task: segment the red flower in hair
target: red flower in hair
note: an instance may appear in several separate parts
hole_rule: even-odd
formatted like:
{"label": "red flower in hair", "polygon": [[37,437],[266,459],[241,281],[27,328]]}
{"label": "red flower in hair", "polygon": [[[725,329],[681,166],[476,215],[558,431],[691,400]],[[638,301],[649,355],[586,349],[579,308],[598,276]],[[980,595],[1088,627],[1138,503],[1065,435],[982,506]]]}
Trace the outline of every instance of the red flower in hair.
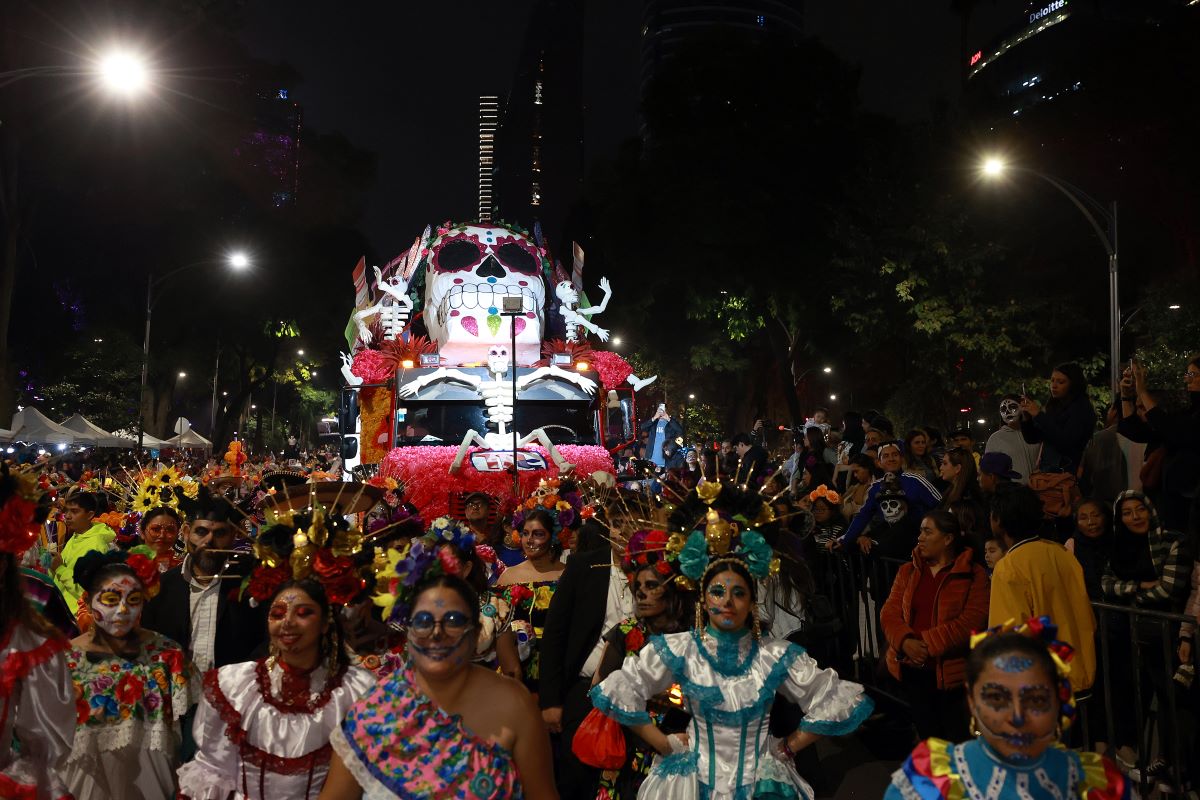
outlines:
{"label": "red flower in hair", "polygon": [[670,564],[665,560],[660,560],[655,563],[655,571],[661,575],[666,576],[672,572]]}
{"label": "red flower in hair", "polygon": [[13,494],[0,510],[0,551],[12,553],[23,553],[37,540],[37,530],[33,523],[33,515],[37,504]]}
{"label": "red flower in hair", "polygon": [[625,635],[625,646],[627,653],[632,652],[638,652],[645,645],[645,637],[640,628],[634,627]]}
{"label": "red flower in hair", "polygon": [[245,591],[252,597],[260,602],[265,602],[271,600],[285,581],[291,579],[291,570],[282,566],[277,567],[259,566],[251,574],[251,579]]}
{"label": "red flower in hair", "polygon": [[455,555],[449,547],[444,546],[439,548],[438,553],[438,559],[446,573],[450,575],[458,575],[461,569],[461,567]]}
{"label": "red flower in hair", "polygon": [[156,561],[142,554],[136,553],[129,555],[126,563],[135,573],[142,584],[148,597],[152,598],[158,593],[160,575]]}

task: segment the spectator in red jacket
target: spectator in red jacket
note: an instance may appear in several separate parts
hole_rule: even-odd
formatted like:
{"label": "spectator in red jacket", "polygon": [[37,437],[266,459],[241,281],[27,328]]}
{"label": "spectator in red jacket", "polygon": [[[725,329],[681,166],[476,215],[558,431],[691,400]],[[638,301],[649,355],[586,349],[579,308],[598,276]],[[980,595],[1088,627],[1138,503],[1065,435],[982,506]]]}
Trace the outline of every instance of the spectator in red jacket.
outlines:
{"label": "spectator in red jacket", "polygon": [[971,633],[987,627],[990,587],[986,570],[973,562],[973,553],[954,514],[945,510],[934,510],[923,518],[912,562],[901,566],[881,613],[881,622],[889,645],[886,659],[889,672],[900,681],[920,738],[937,737],[957,742],[967,735],[967,716],[962,689]]}

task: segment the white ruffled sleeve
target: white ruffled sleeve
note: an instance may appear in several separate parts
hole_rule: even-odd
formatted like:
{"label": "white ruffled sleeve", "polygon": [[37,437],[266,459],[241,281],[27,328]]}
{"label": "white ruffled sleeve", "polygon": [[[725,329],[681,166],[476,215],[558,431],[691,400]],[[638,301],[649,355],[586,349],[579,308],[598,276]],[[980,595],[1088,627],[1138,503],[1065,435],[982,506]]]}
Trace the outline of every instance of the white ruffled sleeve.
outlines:
{"label": "white ruffled sleeve", "polygon": [[[61,766],[71,752],[77,719],[74,687],[66,660],[61,653],[55,653],[47,659],[32,667],[8,698],[13,737],[20,742],[21,756],[0,770],[0,774],[19,785],[36,787],[37,798],[59,798],[68,793],[60,778]],[[20,626],[14,632],[12,643],[19,650],[33,651],[36,647],[45,645],[46,639]]]}
{"label": "white ruffled sleeve", "polygon": [[247,681],[254,681],[253,662],[249,662],[250,671],[243,670],[248,664],[237,664],[211,670],[204,677],[205,692],[199,703],[193,726],[193,733],[197,749],[195,759],[181,766],[178,771],[179,794],[192,800],[224,800],[239,789],[238,779],[241,755],[226,734],[227,723],[223,719],[209,696],[213,690],[219,691],[218,677],[221,671],[240,670],[248,673],[237,677]]}
{"label": "white ruffled sleeve", "polygon": [[785,658],[790,659],[787,676],[778,690],[802,708],[805,714],[799,729],[816,734],[839,736],[851,733],[872,713],[874,705],[860,684],[840,679],[833,669],[821,669],[815,660],[797,645],[789,644]]}
{"label": "white ruffled sleeve", "polygon": [[670,652],[663,636],[652,636],[637,655],[628,656],[620,669],[612,673],[589,692],[594,707],[623,725],[649,724],[652,720],[646,709],[648,700],[671,686],[676,680],[671,669],[660,653],[660,649]]}

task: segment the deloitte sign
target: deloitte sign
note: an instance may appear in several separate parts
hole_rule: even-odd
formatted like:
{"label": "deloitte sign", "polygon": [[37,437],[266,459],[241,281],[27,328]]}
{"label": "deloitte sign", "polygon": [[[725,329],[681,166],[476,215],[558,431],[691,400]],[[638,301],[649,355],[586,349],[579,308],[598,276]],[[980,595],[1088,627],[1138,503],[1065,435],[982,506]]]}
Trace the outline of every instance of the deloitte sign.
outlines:
{"label": "deloitte sign", "polygon": [[1055,0],[1039,10],[1029,14],[1028,22],[1032,24],[1054,12],[1060,10],[1067,4],[1067,0]]}

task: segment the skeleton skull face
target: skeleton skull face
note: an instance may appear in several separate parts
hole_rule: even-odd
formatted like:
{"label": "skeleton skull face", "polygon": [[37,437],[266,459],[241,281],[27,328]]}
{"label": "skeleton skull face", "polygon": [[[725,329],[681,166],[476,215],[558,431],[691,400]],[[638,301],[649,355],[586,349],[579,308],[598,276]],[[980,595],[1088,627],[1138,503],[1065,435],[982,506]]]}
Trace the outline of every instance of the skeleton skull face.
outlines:
{"label": "skeleton skull face", "polygon": [[904,517],[907,511],[907,504],[903,497],[893,497],[879,500],[879,508],[885,520],[888,524],[896,524]]}
{"label": "skeleton skull face", "polygon": [[1007,425],[1011,425],[1018,417],[1020,409],[1018,402],[1012,399],[1005,399],[1000,402],[999,410],[1002,421]]}
{"label": "skeleton skull face", "polygon": [[511,334],[503,312],[503,296],[522,297],[522,315],[508,318],[515,327],[517,344],[516,364],[531,364],[539,358],[545,299],[545,287],[542,276],[548,260],[544,252],[526,236],[510,228],[464,224],[441,227],[425,251],[426,281],[424,318],[431,337],[438,342],[441,355],[452,363],[482,362],[489,346],[509,343]]}
{"label": "skeleton skull face", "polygon": [[502,346],[493,346],[489,348],[487,361],[489,370],[493,375],[498,376],[502,375],[508,370],[510,363],[509,348]]}
{"label": "skeleton skull face", "polygon": [[572,307],[576,306],[579,301],[579,296],[573,285],[570,281],[562,281],[556,285],[555,293],[560,302],[564,305]]}

